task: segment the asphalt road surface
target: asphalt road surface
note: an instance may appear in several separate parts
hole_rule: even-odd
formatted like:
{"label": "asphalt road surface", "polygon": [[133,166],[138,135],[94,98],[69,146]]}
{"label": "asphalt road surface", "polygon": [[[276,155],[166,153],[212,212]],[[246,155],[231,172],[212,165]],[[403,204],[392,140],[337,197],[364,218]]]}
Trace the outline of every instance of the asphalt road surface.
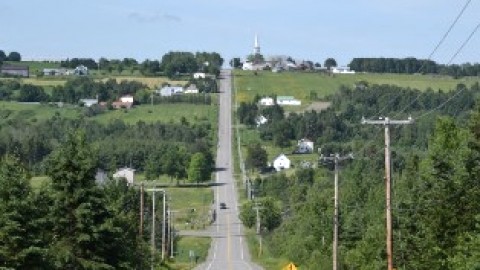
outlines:
{"label": "asphalt road surface", "polygon": [[[246,240],[243,233],[243,226],[238,217],[239,209],[237,194],[232,172],[233,165],[232,156],[232,95],[231,70],[222,70],[220,76],[220,81],[219,85],[220,93],[219,97],[220,101],[218,134],[219,140],[217,151],[216,168],[217,166],[216,179],[217,184],[214,188],[214,192],[217,217],[216,220],[209,229],[212,237],[212,242],[206,262],[205,262],[194,269],[203,270],[257,270],[262,268],[256,265],[251,262]],[[226,203],[226,209],[220,209],[220,203]]]}

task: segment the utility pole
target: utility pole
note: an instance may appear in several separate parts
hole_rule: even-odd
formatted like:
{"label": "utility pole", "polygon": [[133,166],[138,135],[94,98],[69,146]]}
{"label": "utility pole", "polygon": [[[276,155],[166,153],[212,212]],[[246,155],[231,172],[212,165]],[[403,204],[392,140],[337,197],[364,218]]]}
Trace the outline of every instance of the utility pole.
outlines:
{"label": "utility pole", "polygon": [[262,245],[261,228],[261,222],[259,210],[263,209],[263,207],[260,207],[258,203],[256,201],[254,208],[253,208],[256,212],[256,234],[258,235],[259,239],[259,257],[262,253]]}
{"label": "utility pole", "polygon": [[170,210],[169,209],[168,213],[170,229],[169,231],[170,233],[170,258],[174,258],[174,238],[175,234],[174,230],[174,219],[173,214],[178,211]]}
{"label": "utility pole", "polygon": [[410,117],[406,120],[392,120],[387,117],[383,119],[377,120],[367,120],[364,118],[362,118],[362,124],[384,125],[385,131],[385,175],[386,197],[386,231],[387,265],[387,270],[393,270],[393,254],[392,223],[391,200],[391,168],[390,153],[391,155],[390,146],[390,136],[389,125],[404,125],[413,123],[413,119]]}
{"label": "utility pole", "polygon": [[329,157],[324,157],[322,154],[320,158],[325,161],[328,160],[333,160],[335,165],[334,189],[334,218],[333,245],[333,249],[332,247],[333,252],[332,256],[333,260],[333,270],[337,270],[338,266],[338,261],[337,257],[338,253],[338,228],[339,224],[338,215],[339,202],[338,189],[338,178],[339,170],[338,166],[339,162],[348,159],[353,158],[353,155],[351,154],[342,157],[338,154],[332,155]]}
{"label": "utility pole", "polygon": [[156,249],[155,242],[155,218],[156,220],[155,211],[155,196],[156,192],[162,192],[163,194],[163,207],[164,213],[163,211],[162,233],[162,254],[161,252],[162,261],[164,260],[165,252],[165,219],[166,215],[165,211],[166,205],[166,193],[164,189],[154,188],[150,189],[147,189],[147,191],[152,192],[152,220],[151,241],[152,254],[151,265],[151,269],[153,270],[154,269],[154,265],[155,249]]}

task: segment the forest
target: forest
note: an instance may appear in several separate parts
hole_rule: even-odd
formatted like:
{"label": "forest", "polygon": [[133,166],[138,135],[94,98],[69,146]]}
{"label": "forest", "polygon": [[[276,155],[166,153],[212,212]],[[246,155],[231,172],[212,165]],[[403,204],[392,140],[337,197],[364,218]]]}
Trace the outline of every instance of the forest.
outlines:
{"label": "forest", "polygon": [[[480,105],[476,103],[480,93],[479,84],[460,85],[448,92],[428,90],[424,92],[390,85],[364,85],[359,88],[343,87],[336,93],[327,98],[332,104],[326,111],[284,114],[282,106],[260,107],[254,102],[241,104],[238,111],[239,120],[252,128],[255,115],[261,114],[270,119],[268,123],[257,128],[262,140],[278,147],[289,147],[291,142],[303,138],[311,138],[326,156],[338,153],[342,155],[352,153],[354,158],[341,163],[339,177],[339,269],[382,269],[386,268],[385,228],[384,137],[383,126],[361,125],[362,116],[368,119],[387,116],[393,119],[406,119],[410,115],[415,121],[409,126],[391,126],[393,239],[393,259],[395,269],[480,269],[480,174]],[[317,168],[303,169],[297,168],[294,173],[258,174],[252,181],[256,203],[248,202],[243,207],[241,217],[246,226],[255,227],[255,215],[252,205],[259,204],[264,207],[260,215],[264,226],[261,233],[272,256],[292,261],[302,269],[332,269],[334,169],[333,163],[319,162]]]}
{"label": "forest", "polygon": [[402,59],[396,58],[353,58],[349,65],[349,67],[357,72],[395,73],[414,74],[414,73],[431,74],[447,75],[455,77],[472,76],[478,76],[480,73],[480,64],[472,64],[470,63],[446,65],[442,64],[437,64],[435,61],[418,59],[411,57]]}

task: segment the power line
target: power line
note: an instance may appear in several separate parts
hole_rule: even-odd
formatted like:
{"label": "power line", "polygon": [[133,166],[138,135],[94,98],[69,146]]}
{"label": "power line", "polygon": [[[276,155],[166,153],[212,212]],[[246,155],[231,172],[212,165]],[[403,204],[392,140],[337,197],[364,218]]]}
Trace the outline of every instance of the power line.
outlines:
{"label": "power line", "polygon": [[457,51],[452,57],[449,61],[447,65],[451,64],[451,63],[454,59],[461,51],[470,40],[476,32],[480,26],[480,22],[474,29],[469,36],[460,47]]}
{"label": "power line", "polygon": [[[472,0],[468,0],[464,5],[460,12],[456,17],[435,47],[429,55],[427,59],[428,60],[423,61],[423,62],[419,69],[414,73],[419,73],[425,66],[428,61],[431,60],[432,57],[438,49],[443,43],[446,39],[449,34],[459,20],[462,15],[467,8],[471,1]],[[391,105],[400,95],[397,95],[389,102],[379,111],[378,115],[381,113]],[[403,112],[412,105],[422,94],[421,92],[412,102],[400,111],[401,114]]]}

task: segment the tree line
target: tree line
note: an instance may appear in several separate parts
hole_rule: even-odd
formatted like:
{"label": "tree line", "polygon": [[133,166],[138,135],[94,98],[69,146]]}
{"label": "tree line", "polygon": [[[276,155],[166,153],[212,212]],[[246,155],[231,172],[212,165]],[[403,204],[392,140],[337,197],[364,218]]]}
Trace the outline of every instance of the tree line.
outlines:
{"label": "tree line", "polygon": [[[411,113],[416,122],[412,125],[392,128],[393,207],[394,245],[394,265],[398,269],[477,269],[480,256],[480,236],[479,202],[476,198],[480,195],[479,175],[480,137],[477,133],[480,122],[480,105],[474,103],[478,98],[478,83],[469,87],[460,84],[450,92],[435,92],[431,90],[421,93],[417,90],[385,85],[374,85],[355,89],[344,87],[328,98],[332,103],[329,109],[321,112],[306,112],[281,118],[280,114],[259,128],[262,138],[282,147],[274,137],[282,137],[286,142],[305,137],[314,140],[324,155],[354,153],[354,159],[343,164],[340,176],[340,235],[339,258],[340,269],[379,269],[386,266],[385,241],[385,204],[383,130],[359,125],[362,115],[369,117],[380,111],[385,115],[402,118]],[[260,210],[261,220],[266,223],[262,233],[272,255],[292,260],[303,269],[327,269],[332,267],[333,164],[319,164],[317,169],[298,169],[288,176],[282,173],[271,176],[255,177],[252,181],[254,196],[265,208]],[[251,227],[255,225],[253,204],[248,202],[242,210],[241,216],[246,225]],[[257,158],[252,160],[251,169],[264,167],[266,159]],[[264,110],[248,103],[243,105],[259,112]],[[253,152],[255,156],[262,156],[260,150],[254,151],[252,146],[247,152]],[[244,120],[249,118],[247,114],[243,114]]]}
{"label": "tree line", "polygon": [[[145,172],[149,179],[155,179],[162,175],[167,175],[174,179],[184,179],[188,176],[187,170],[194,154],[201,153],[207,164],[207,168],[212,169],[214,165],[214,157],[212,151],[212,125],[205,120],[200,119],[195,123],[190,123],[184,120],[179,124],[165,124],[160,122],[149,124],[140,121],[134,125],[129,125],[120,120],[113,121],[105,125],[97,122],[84,119],[66,119],[56,115],[47,121],[30,122],[21,120],[5,124],[0,130],[0,155],[13,154],[34,174],[42,176],[45,172],[45,161],[64,139],[65,134],[69,131],[81,127],[89,131],[86,135],[87,142],[98,149],[98,168],[112,173],[118,168],[127,166],[135,168],[139,172]],[[201,181],[210,180],[205,178]]]}
{"label": "tree line", "polygon": [[419,73],[426,74],[432,74],[447,75],[455,77],[470,76],[478,76],[480,73],[480,64],[473,64],[469,63],[448,65],[438,64],[435,61],[422,59],[418,59],[412,57],[403,59],[395,58],[353,58],[349,65],[350,68],[358,72],[394,73],[409,74]]}
{"label": "tree line", "polygon": [[197,72],[203,72],[218,75],[223,64],[223,58],[217,52],[198,52],[194,53],[188,52],[172,52],[165,53],[160,61],[147,59],[140,63],[136,59],[130,58],[125,58],[121,60],[117,59],[112,59],[100,58],[98,62],[91,58],[74,58],[61,61],[61,66],[67,68],[74,68],[80,65],[83,65],[92,70],[101,70],[111,72],[115,70],[120,73],[128,69],[133,72],[137,71],[146,76],[153,76],[164,75],[170,78],[174,78],[191,74]]}
{"label": "tree line", "polygon": [[21,61],[21,54],[15,51],[9,52],[11,53],[6,54],[5,51],[1,50],[0,51],[0,64],[1,66],[4,61],[12,61],[17,62]]}
{"label": "tree line", "polygon": [[[127,95],[132,95],[136,104],[148,104],[152,102],[152,91],[144,84],[137,81],[131,81],[123,80],[119,82],[114,79],[109,79],[105,81],[97,81],[90,77],[81,76],[70,79],[62,86],[54,86],[49,95],[43,86],[28,84],[22,84],[16,80],[4,80],[0,81],[0,100],[27,102],[61,102],[73,104],[79,104],[80,99],[88,98],[93,99],[98,98],[99,103],[100,101],[110,103],[117,100],[122,96]],[[153,103],[179,103],[177,102],[200,104],[211,104],[211,97],[207,95],[185,95],[183,96],[169,98],[156,96],[153,99]],[[196,84],[200,93],[214,93],[218,91],[217,84],[215,79],[208,78],[192,79],[189,80],[188,84]]]}

